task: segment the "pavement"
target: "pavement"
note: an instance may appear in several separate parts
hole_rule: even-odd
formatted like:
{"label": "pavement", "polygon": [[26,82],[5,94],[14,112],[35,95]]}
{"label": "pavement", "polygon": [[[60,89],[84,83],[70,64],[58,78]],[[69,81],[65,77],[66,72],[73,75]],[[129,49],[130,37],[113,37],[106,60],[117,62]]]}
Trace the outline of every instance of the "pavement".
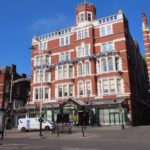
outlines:
{"label": "pavement", "polygon": [[150,148],[150,126],[142,126],[134,127],[126,126],[124,130],[121,129],[121,126],[111,126],[95,127],[91,127],[87,126],[85,132],[84,131],[85,136],[83,138],[81,127],[73,127],[72,129],[72,133],[67,133],[59,134],[59,136],[56,135],[58,134],[53,134],[50,130],[49,132],[44,131],[42,132],[43,136],[39,137],[39,131],[33,131],[22,133],[24,132],[17,131],[17,129],[7,130],[3,141],[0,141],[0,150],[2,149],[9,150],[19,150],[21,149],[36,150],[40,149],[45,150],[95,150],[149,150]]}
{"label": "pavement", "polygon": [[[72,139],[76,140],[93,138],[97,138],[101,136],[104,132],[106,135],[107,131],[108,133],[116,131],[120,131],[122,130],[121,126],[96,126],[90,127],[92,126],[87,126],[86,129],[83,128],[84,129],[82,133],[82,127],[78,127],[74,126],[72,128],[72,133],[59,133],[58,135],[56,131],[54,135],[52,132],[53,131],[42,131],[42,136],[39,136],[39,131],[35,131],[23,132],[17,130],[17,128],[14,128],[10,130],[6,130],[5,137],[3,138],[10,139],[15,138],[15,139],[19,138],[19,139],[23,138],[34,139],[53,139],[68,140],[72,140]],[[131,127],[126,125],[124,130],[125,130]]]}

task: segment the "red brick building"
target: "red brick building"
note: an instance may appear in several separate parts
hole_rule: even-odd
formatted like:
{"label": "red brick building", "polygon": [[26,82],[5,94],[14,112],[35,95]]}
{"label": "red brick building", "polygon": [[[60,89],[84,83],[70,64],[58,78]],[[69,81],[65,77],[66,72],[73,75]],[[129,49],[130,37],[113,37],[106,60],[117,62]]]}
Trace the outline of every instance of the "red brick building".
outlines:
{"label": "red brick building", "polygon": [[144,43],[145,51],[146,61],[148,69],[148,73],[149,81],[150,83],[150,29],[148,25],[147,17],[146,16],[144,12],[142,15],[142,27],[143,35]]}
{"label": "red brick building", "polygon": [[127,124],[131,122],[137,124],[140,119],[136,119],[139,115],[136,108],[140,109],[141,101],[145,100],[147,88],[144,84],[146,79],[145,73],[145,63],[140,53],[139,47],[137,42],[133,40],[129,30],[128,21],[123,12],[120,9],[116,14],[99,19],[96,19],[96,9],[94,5],[84,2],[86,3],[79,4],[76,9],[76,25],[65,29],[39,36],[35,36],[32,40],[32,74],[30,102],[34,106],[40,105],[42,110],[44,111],[48,119],[56,120],[57,116],[61,111],[60,105],[63,106],[63,113],[69,114],[73,121],[76,116],[78,122],[83,114],[83,107],[87,115],[87,120],[89,120],[94,112],[96,122],[100,125],[106,125]]}
{"label": "red brick building", "polygon": [[19,113],[23,108],[25,111],[25,106],[29,98],[30,84],[30,79],[26,77],[26,74],[19,75],[16,71],[16,65],[11,65],[13,66],[0,67],[0,110],[3,110],[7,112],[9,113],[11,112],[8,112],[11,109],[13,111],[13,115],[14,121],[18,121],[17,120]]}

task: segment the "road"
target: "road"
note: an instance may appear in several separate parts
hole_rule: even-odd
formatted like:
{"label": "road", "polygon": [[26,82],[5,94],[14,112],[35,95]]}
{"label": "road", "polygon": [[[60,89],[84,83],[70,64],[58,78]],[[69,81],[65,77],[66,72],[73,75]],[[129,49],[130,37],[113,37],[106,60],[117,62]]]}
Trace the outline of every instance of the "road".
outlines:
{"label": "road", "polygon": [[85,132],[85,137],[83,137],[80,128],[73,128],[73,133],[71,134],[62,134],[58,137],[57,138],[57,134],[52,134],[50,131],[49,133],[43,132],[43,136],[39,138],[39,133],[37,132],[30,132],[26,133],[14,132],[7,133],[6,137],[5,137],[4,141],[0,141],[1,145],[0,144],[0,149],[5,150],[17,150],[21,149],[36,150],[40,149],[45,150],[149,150],[150,148],[150,126],[142,126],[140,127],[131,127],[124,129],[126,130],[122,130],[119,128],[110,128],[93,127],[95,128],[88,127]]}

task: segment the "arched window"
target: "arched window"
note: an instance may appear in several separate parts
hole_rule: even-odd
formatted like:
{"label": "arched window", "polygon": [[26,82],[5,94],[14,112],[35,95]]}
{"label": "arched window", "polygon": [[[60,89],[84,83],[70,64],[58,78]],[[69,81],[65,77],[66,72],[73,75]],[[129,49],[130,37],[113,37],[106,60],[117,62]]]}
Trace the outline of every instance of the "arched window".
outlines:
{"label": "arched window", "polygon": [[109,57],[108,60],[108,71],[113,71],[114,70],[113,67],[114,69],[113,64],[113,57]]}
{"label": "arched window", "polygon": [[58,79],[62,79],[62,67],[60,66],[58,66]]}
{"label": "arched window", "polygon": [[41,69],[40,74],[40,81],[42,82],[43,81],[43,77],[44,73]]}
{"label": "arched window", "polygon": [[86,96],[91,96],[91,90],[92,92],[91,87],[91,81],[86,81]]}
{"label": "arched window", "polygon": [[78,94],[79,96],[83,96],[84,94],[84,85],[82,81],[81,80],[78,84]]}
{"label": "arched window", "polygon": [[86,61],[85,66],[86,75],[89,75],[90,73],[90,64],[91,63],[87,62]]}
{"label": "arched window", "polygon": [[83,73],[83,71],[82,68],[83,70],[82,63],[79,63],[78,66],[78,75],[82,75]]}
{"label": "arched window", "polygon": [[50,76],[50,72],[46,70],[45,71],[45,82],[51,81],[50,80],[50,78],[49,80]]}
{"label": "arched window", "polygon": [[102,58],[104,59],[101,59],[101,66],[102,72],[107,72],[107,67],[106,58]]}
{"label": "arched window", "polygon": [[36,71],[35,74],[35,81],[37,84],[40,80],[39,77],[40,77],[39,75],[39,71]]}
{"label": "arched window", "polygon": [[115,59],[115,67],[116,71],[120,69],[119,64],[119,58],[117,56]]}
{"label": "arched window", "polygon": [[63,79],[66,79],[67,77],[67,66],[63,66]]}

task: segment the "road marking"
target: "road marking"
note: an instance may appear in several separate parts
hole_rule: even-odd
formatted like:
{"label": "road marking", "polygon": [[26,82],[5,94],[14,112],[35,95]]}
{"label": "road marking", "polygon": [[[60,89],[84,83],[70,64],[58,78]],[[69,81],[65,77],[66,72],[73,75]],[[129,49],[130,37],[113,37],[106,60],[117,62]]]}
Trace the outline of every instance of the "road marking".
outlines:
{"label": "road marking", "polygon": [[96,150],[98,149],[93,149],[81,148],[76,148],[66,147],[62,147],[62,150]]}
{"label": "road marking", "polygon": [[0,150],[1,148],[6,149],[16,149],[14,150],[19,149],[31,149],[33,148],[36,149],[34,148],[39,149],[44,148],[44,146],[34,146],[27,144],[17,144],[13,143],[15,144],[11,143],[13,144],[3,144],[0,146]]}

